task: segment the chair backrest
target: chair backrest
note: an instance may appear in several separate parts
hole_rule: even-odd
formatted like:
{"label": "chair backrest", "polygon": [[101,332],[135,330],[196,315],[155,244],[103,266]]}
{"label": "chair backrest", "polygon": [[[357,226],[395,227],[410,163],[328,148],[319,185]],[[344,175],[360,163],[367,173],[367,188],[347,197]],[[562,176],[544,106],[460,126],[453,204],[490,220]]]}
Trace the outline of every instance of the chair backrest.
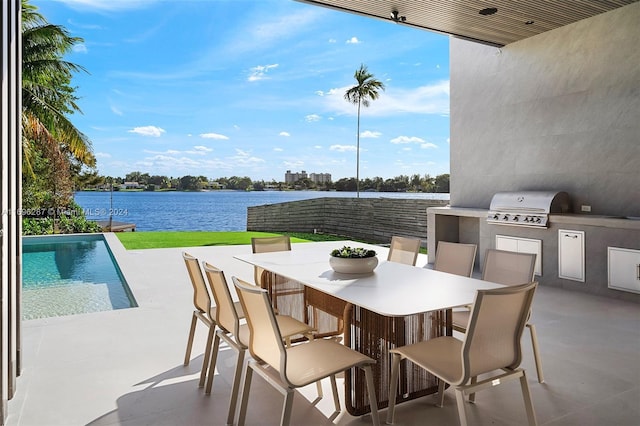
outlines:
{"label": "chair backrest", "polygon": [[207,289],[199,264],[198,259],[187,253],[183,252],[182,254],[194,292],[193,295],[193,304],[196,309],[209,315],[211,308],[211,298]]}
{"label": "chair backrest", "polygon": [[439,241],[437,248],[434,269],[440,271],[468,277],[472,276],[477,247],[475,244],[456,243],[444,241]]}
{"label": "chair backrest", "polygon": [[535,268],[536,254],[526,253],[520,253],[508,251],[492,249],[487,249],[485,256],[482,279],[488,281],[506,285],[516,285],[531,282],[533,279]]}
{"label": "chair backrest", "polygon": [[234,336],[239,336],[239,317],[237,312],[229,289],[223,271],[203,261],[203,266],[216,306],[216,324],[225,331],[233,333]]}
{"label": "chair backrest", "polygon": [[[251,238],[252,250],[253,253],[262,253],[282,251],[291,251],[291,246],[290,237],[286,235],[270,237],[255,237]],[[254,268],[254,280],[256,284],[261,287],[264,287],[262,281],[262,276],[264,269],[256,266]]]}
{"label": "chair backrest", "polygon": [[487,290],[478,290],[470,316],[470,320],[464,340],[462,353],[463,359],[463,373],[459,382],[454,384],[466,383],[468,379],[493,370],[505,368],[513,369],[519,366],[521,362],[521,337],[530,311],[537,282],[533,282],[520,285],[510,286]]}
{"label": "chair backrest", "polygon": [[416,261],[419,251],[421,242],[420,239],[407,237],[393,236],[391,242],[387,260],[410,265],[415,266]]}
{"label": "chair backrest", "polygon": [[232,279],[240,300],[250,332],[249,350],[253,358],[269,365],[281,373],[281,377],[285,380],[286,364],[286,350],[283,341],[268,294],[266,290],[248,283],[234,276]]}
{"label": "chair backrest", "polygon": [[284,236],[266,237],[254,237],[251,239],[252,249],[253,253],[261,253],[281,251],[286,251],[291,250],[291,244],[289,236],[283,235]]}

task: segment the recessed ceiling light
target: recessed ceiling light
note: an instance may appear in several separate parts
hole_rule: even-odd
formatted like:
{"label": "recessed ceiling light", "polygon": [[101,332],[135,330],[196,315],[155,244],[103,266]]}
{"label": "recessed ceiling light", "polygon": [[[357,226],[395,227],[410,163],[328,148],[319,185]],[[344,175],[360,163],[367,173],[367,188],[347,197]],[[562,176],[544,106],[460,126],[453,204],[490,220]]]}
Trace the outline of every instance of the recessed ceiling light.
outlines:
{"label": "recessed ceiling light", "polygon": [[497,13],[498,9],[494,7],[492,8],[486,8],[479,11],[479,14],[486,16],[488,15],[492,15],[496,13]]}
{"label": "recessed ceiling light", "polygon": [[531,20],[529,20],[525,22],[525,25],[530,25],[534,24],[535,21]]}

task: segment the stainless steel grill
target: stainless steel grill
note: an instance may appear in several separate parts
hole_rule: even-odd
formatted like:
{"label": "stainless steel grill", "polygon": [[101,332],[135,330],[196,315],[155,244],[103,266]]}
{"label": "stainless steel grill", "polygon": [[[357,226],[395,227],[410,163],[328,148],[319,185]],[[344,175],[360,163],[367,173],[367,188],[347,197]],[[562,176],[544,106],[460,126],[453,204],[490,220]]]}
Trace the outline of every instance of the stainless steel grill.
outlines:
{"label": "stainless steel grill", "polygon": [[537,227],[548,227],[549,214],[554,213],[565,213],[569,211],[570,205],[568,194],[565,192],[541,191],[522,191],[520,192],[500,192],[495,194],[492,199],[487,217],[487,222],[491,224]]}

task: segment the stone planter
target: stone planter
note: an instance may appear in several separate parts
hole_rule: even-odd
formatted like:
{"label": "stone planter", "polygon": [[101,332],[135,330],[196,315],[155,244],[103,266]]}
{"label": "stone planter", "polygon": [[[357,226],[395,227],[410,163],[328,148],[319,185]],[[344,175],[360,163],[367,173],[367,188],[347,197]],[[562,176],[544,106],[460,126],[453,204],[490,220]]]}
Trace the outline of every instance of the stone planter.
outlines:
{"label": "stone planter", "polygon": [[377,257],[359,258],[343,258],[330,256],[329,262],[332,269],[337,272],[348,274],[361,274],[370,273],[375,269],[378,264],[378,261]]}

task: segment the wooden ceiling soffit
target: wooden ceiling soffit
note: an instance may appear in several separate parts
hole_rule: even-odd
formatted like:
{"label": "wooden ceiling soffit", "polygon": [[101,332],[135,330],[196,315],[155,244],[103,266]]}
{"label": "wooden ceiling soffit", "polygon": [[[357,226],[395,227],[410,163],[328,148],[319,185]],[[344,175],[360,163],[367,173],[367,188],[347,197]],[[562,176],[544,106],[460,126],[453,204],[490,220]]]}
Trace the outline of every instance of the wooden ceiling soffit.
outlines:
{"label": "wooden ceiling soffit", "polygon": [[633,3],[640,0],[452,0],[296,0],[301,2],[388,21],[407,26],[431,31],[485,44],[499,47]]}

